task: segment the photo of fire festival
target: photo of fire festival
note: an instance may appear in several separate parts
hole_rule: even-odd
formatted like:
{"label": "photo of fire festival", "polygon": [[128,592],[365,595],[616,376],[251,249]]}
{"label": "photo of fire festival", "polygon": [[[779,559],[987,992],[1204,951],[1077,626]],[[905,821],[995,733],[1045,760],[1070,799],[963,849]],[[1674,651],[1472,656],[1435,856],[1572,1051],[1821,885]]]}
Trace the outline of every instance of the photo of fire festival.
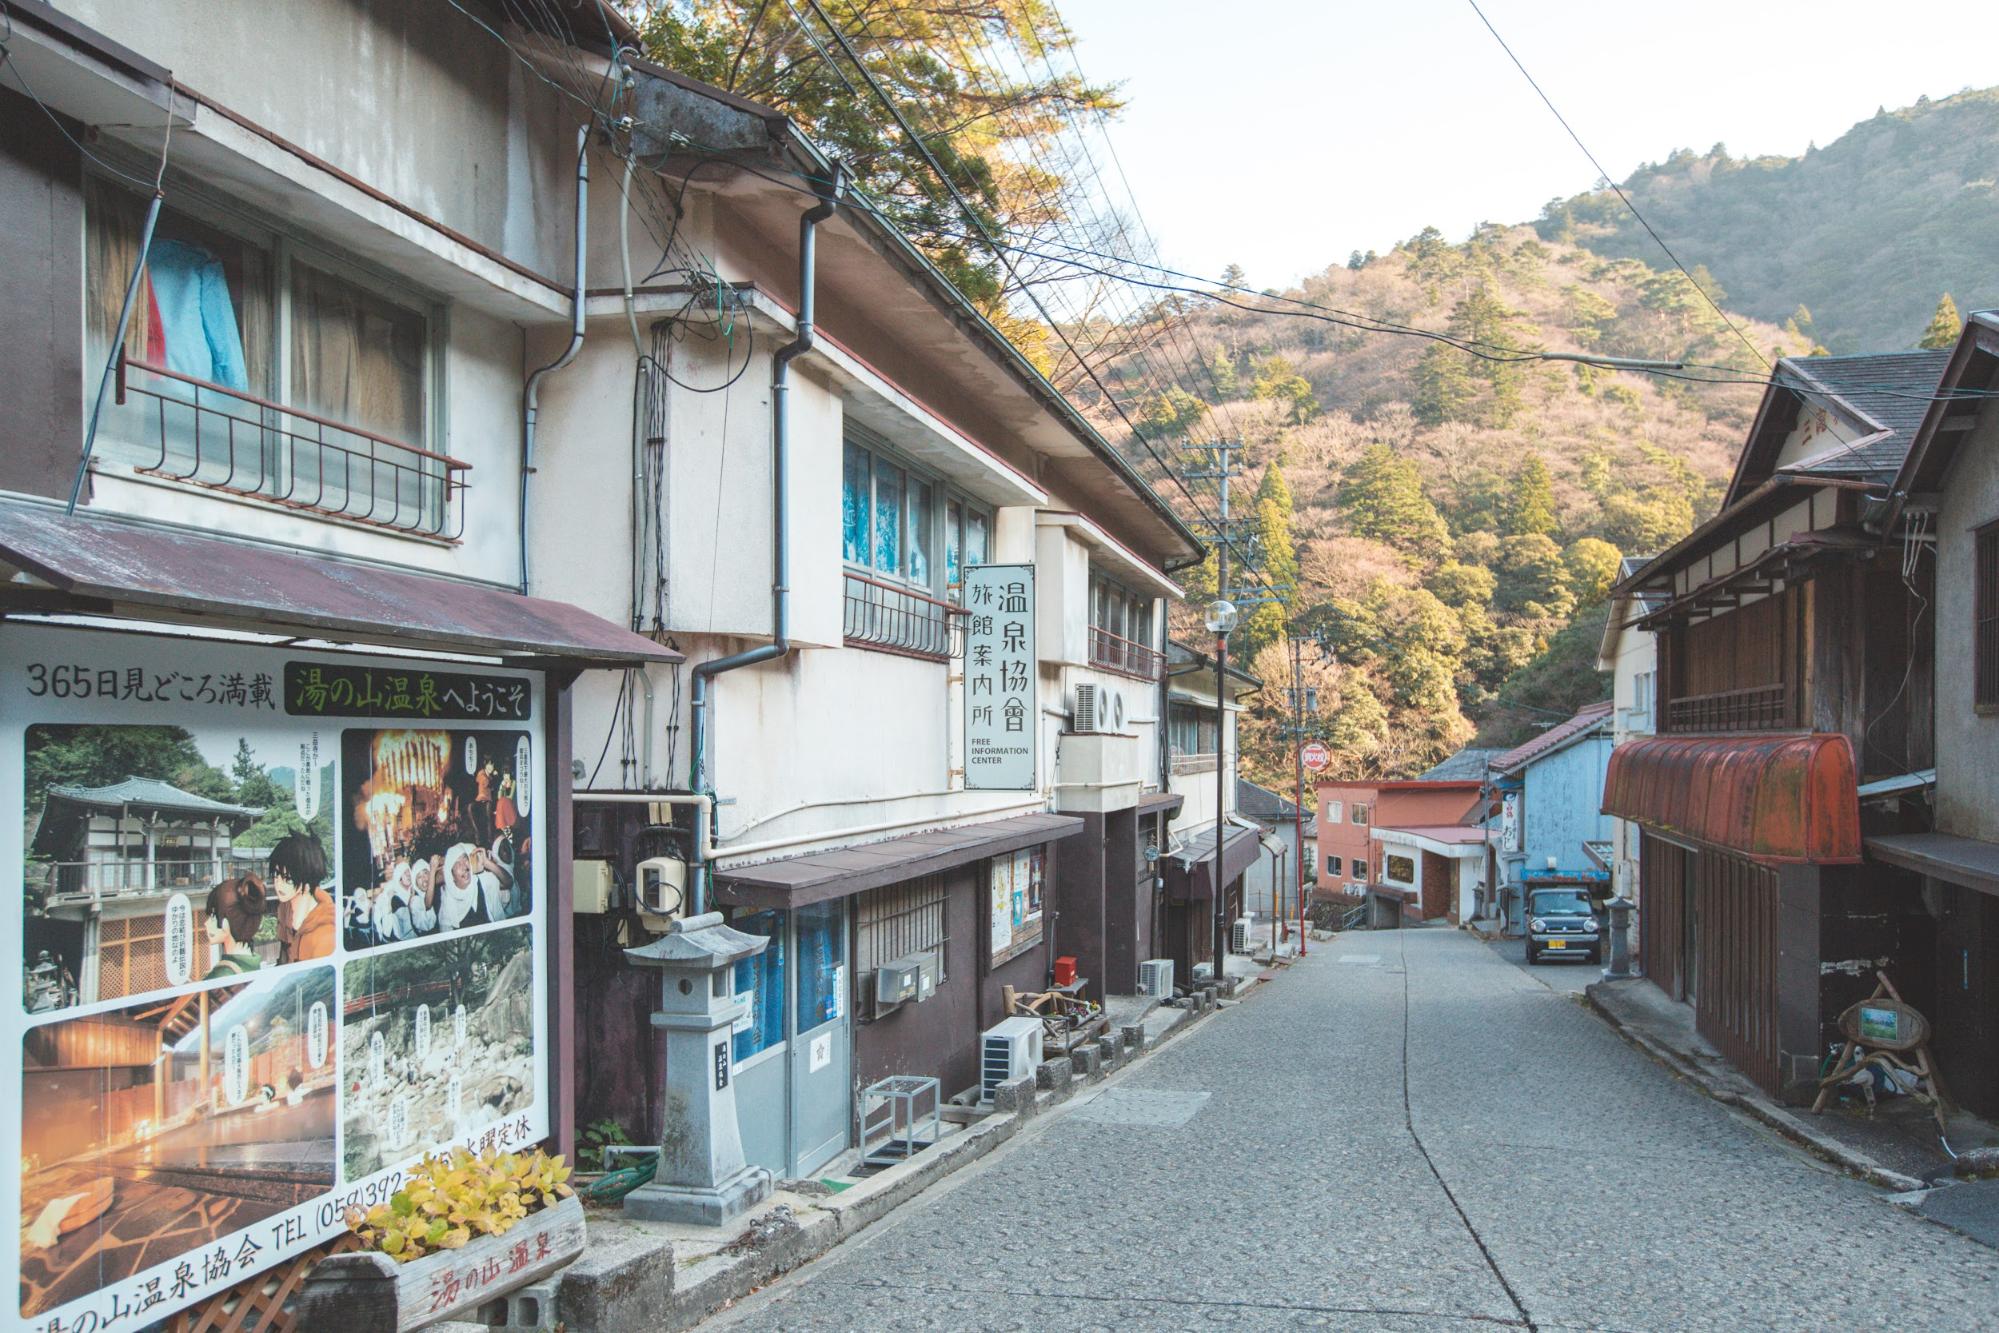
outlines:
{"label": "photo of fire festival", "polygon": [[511,731],[349,729],[342,734],[342,769],[345,803],[351,814],[342,836],[344,942],[349,952],[526,916],[533,901],[531,828],[533,756],[527,732]]}
{"label": "photo of fire festival", "polygon": [[254,980],[32,1028],[24,1038],[21,1120],[21,1314],[32,1317],[320,1196],[334,1184],[337,1016],[332,966],[292,971],[258,973]]}

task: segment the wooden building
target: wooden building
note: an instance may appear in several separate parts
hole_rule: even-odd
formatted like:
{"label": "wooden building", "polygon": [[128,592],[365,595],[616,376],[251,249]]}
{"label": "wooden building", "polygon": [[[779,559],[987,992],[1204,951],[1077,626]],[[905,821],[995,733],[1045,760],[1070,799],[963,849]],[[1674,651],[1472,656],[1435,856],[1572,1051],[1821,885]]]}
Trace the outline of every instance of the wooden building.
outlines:
{"label": "wooden building", "polygon": [[1913,998],[1928,994],[1933,954],[1917,877],[1863,852],[1863,832],[1893,834],[1910,826],[1906,777],[1933,764],[1930,625],[1934,571],[1925,549],[1882,529],[1883,508],[1944,368],[1944,351],[1782,360],[1773,373],[1720,512],[1614,589],[1618,599],[1644,603],[1631,623],[1657,632],[1655,736],[1629,738],[1615,750],[1604,787],[1604,811],[1637,824],[1646,901],[1639,944],[1647,976],[1670,995],[1695,1006],[1698,1030],[1770,1093],[1808,1100],[1840,1012],[1868,992],[1883,965]]}

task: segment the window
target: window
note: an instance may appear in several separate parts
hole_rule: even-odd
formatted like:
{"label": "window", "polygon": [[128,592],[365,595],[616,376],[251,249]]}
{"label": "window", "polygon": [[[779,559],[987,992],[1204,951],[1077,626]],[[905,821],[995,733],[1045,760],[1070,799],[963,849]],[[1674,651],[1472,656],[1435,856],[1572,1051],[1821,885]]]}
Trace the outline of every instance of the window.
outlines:
{"label": "window", "polygon": [[954,602],[960,600],[964,569],[990,561],[990,538],[992,519],[990,512],[961,497],[953,496],[947,501],[945,516],[945,579],[948,597]]}
{"label": "window", "polygon": [[746,1006],[746,1013],[739,1019],[732,1040],[732,1062],[739,1065],[765,1050],[778,1046],[784,1039],[786,914],[781,909],[735,915],[729,924],[743,933],[768,937],[766,949],[734,964],[732,982],[736,1000]]}
{"label": "window", "polygon": [[855,948],[856,968],[855,1014],[865,1023],[879,1016],[875,1004],[875,976],[879,968],[911,956],[928,957],[934,969],[934,981],[940,986],[945,980],[945,947],[947,940],[947,889],[944,875],[933,875],[867,892],[857,899]]}
{"label": "window", "polygon": [[1090,576],[1090,652],[1092,665],[1144,678],[1156,678],[1163,665],[1163,656],[1153,646],[1154,598],[1133,592],[1124,585],[1093,569]]}
{"label": "window", "polygon": [[879,449],[848,439],[843,446],[843,558],[850,564],[864,568],[873,576],[930,588],[933,577],[933,562],[937,544],[937,483],[917,475]]}
{"label": "window", "polygon": [[[459,518],[445,515],[462,486],[461,465],[427,450],[433,431],[436,325],[432,308],[389,295],[389,285],[281,233],[198,203],[162,209],[125,338],[118,404],[109,408],[100,452],[147,472],[401,530],[456,537]],[[86,182],[86,317],[91,365],[103,366],[138,249],[146,202],[108,181],[93,177]]]}
{"label": "window", "polygon": [[1326,872],[1329,878],[1339,876],[1342,872],[1342,857],[1335,855],[1329,855],[1326,859]]}
{"label": "window", "polygon": [[1173,755],[1178,757],[1216,754],[1216,731],[1214,710],[1175,700],[1169,709],[1169,742]]}
{"label": "window", "polygon": [[1337,800],[1327,802],[1325,820],[1330,823],[1337,823],[1342,821],[1344,817],[1344,802]]}
{"label": "window", "polygon": [[1634,727],[1649,727],[1651,724],[1655,675],[1651,672],[1644,672],[1633,675],[1632,701],[1628,711],[1628,719]]}
{"label": "window", "polygon": [[1383,877],[1390,882],[1407,885],[1415,883],[1415,867],[1412,857],[1394,854],[1385,854],[1383,858]]}
{"label": "window", "polygon": [[1351,808],[1351,822],[1355,825],[1366,825],[1369,821],[1369,807],[1363,803],[1355,803]]}
{"label": "window", "polygon": [[1980,708],[1999,707],[1999,522],[1981,528],[1975,533],[1974,590],[1975,705]]}

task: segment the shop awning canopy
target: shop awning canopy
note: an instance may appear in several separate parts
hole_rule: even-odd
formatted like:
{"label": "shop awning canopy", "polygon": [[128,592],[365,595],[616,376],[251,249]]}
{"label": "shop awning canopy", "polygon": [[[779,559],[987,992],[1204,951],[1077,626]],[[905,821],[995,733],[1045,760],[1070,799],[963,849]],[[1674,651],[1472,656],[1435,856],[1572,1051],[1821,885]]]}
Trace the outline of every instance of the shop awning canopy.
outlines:
{"label": "shop awning canopy", "polygon": [[717,895],[722,903],[759,908],[794,908],[956,868],[985,858],[1060,840],[1084,829],[1082,818],[1053,814],[1029,814],[999,820],[901,836],[877,842],[772,861],[723,868],[716,871]]}
{"label": "shop awning canopy", "polygon": [[1762,863],[1852,864],[1862,859],[1855,763],[1851,746],[1844,734],[1790,734],[1759,736],[1645,737],[1620,744],[1611,754],[1602,802],[1602,812],[1631,820],[1654,832],[1730,851]]}
{"label": "shop awning canopy", "polygon": [[0,611],[98,615],[194,623],[220,628],[506,658],[558,660],[585,666],[623,666],[682,660],[673,650],[574,606],[500,588],[405,570],[347,562],[296,549],[251,543],[81,511],[67,519],[55,505],[0,499]]}
{"label": "shop awning canopy", "polygon": [[1982,892],[1999,896],[1999,844],[1940,832],[1875,836],[1866,840],[1867,851],[1881,861]]}
{"label": "shop awning canopy", "polygon": [[[1209,823],[1203,830],[1161,858],[1168,899],[1175,901],[1213,898],[1215,889],[1215,827]],[[1260,828],[1231,825],[1223,848],[1221,884],[1228,885],[1253,864],[1261,853]]]}

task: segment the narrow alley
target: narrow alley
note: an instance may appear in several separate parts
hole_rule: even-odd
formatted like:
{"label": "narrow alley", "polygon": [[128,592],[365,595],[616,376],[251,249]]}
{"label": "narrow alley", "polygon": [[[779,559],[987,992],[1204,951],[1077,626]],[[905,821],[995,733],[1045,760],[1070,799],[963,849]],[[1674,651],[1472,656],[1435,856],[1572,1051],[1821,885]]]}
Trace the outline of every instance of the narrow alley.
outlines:
{"label": "narrow alley", "polygon": [[1999,1327],[1999,1265],[1990,1249],[1892,1206],[1880,1192],[1824,1167],[1756,1124],[1678,1083],[1576,1002],[1462,933],[1435,928],[1346,935],[1137,1066],[1056,1110],[1016,1141],[828,1256],[710,1322],[710,1328],[1143,1328],[1315,1326],[1389,1331],[1492,1323],[1526,1328]]}

